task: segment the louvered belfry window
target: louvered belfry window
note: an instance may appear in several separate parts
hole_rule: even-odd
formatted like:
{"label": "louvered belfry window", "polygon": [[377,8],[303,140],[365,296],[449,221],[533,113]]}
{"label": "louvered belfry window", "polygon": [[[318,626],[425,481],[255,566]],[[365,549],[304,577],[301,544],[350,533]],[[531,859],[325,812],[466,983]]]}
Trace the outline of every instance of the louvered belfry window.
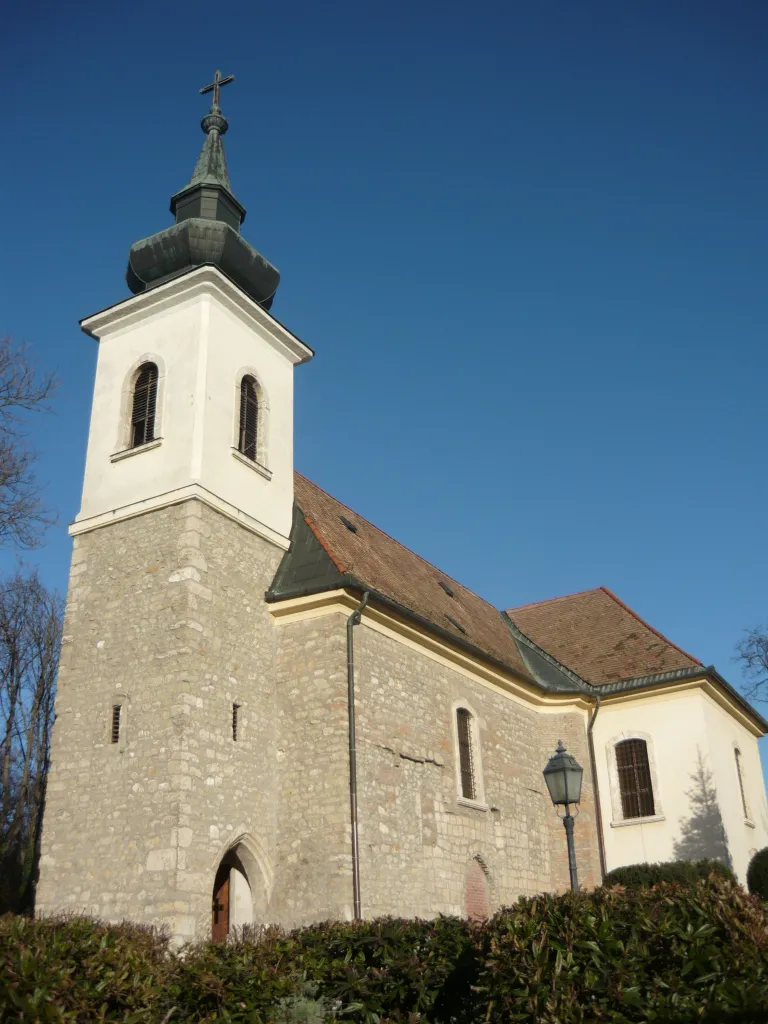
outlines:
{"label": "louvered belfry window", "polygon": [[655,809],[647,746],[643,739],[628,739],[617,744],[615,750],[623,817],[626,819],[653,816]]}
{"label": "louvered belfry window", "polygon": [[257,439],[259,403],[256,380],[251,376],[245,375],[241,382],[239,439],[238,446],[239,451],[248,458],[257,461]]}
{"label": "louvered belfry window", "polygon": [[111,742],[114,744],[118,743],[120,739],[121,713],[121,705],[114,705],[112,708],[111,735]]}
{"label": "louvered belfry window", "polygon": [[153,363],[146,363],[141,368],[138,374],[134,388],[131,427],[131,447],[136,447],[154,440],[155,436],[155,424],[158,372],[157,366]]}
{"label": "louvered belfry window", "polygon": [[460,764],[461,793],[464,798],[472,800],[476,799],[476,786],[474,762],[474,755],[472,741],[472,714],[465,708],[459,708],[456,713]]}

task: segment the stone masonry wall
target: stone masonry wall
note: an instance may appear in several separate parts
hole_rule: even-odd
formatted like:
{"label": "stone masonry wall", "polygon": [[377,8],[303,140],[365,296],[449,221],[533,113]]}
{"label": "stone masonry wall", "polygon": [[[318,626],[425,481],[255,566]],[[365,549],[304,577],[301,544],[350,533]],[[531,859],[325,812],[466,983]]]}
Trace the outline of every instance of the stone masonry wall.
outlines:
{"label": "stone masonry wall", "polygon": [[[355,630],[362,901],[364,916],[465,914],[468,872],[476,859],[486,873],[491,909],[514,901],[519,895],[566,888],[569,884],[564,830],[547,795],[541,772],[561,736],[585,768],[583,802],[576,828],[581,884],[594,885],[599,877],[592,794],[583,713],[550,714],[526,707],[363,625]],[[478,718],[486,810],[466,805],[459,800],[453,718],[455,701],[466,702]]]}
{"label": "stone masonry wall", "polygon": [[[75,539],[65,624],[37,900],[40,914],[66,909],[106,918],[168,925],[180,939],[210,935],[212,885],[221,858],[237,844],[254,896],[254,920],[293,926],[315,920],[352,917],[351,847],[349,823],[345,614],[337,613],[275,625],[263,598],[283,553],[197,500],[96,529]],[[474,861],[485,872],[491,909],[522,894],[568,886],[564,833],[546,794],[541,771],[560,736],[585,767],[584,799],[576,831],[581,882],[588,885],[598,878],[584,716],[578,712],[547,714],[528,708],[364,625],[355,629],[361,868],[363,915],[465,913],[468,872]],[[452,705],[466,701],[478,716],[486,809],[464,806],[458,799]],[[122,704],[121,742],[110,743],[111,710]],[[232,706],[239,704],[237,740],[232,736]]]}
{"label": "stone masonry wall", "polygon": [[351,860],[345,617],[338,613],[277,626],[278,646],[276,669],[279,735],[277,757],[279,766],[277,858],[280,878],[275,910],[281,923],[290,927],[328,918],[351,919],[353,915]]}
{"label": "stone masonry wall", "polygon": [[[268,870],[273,859],[276,834],[274,629],[262,598],[282,555],[279,550],[199,502],[191,501],[93,531],[75,538],[67,606],[37,898],[38,913],[69,909],[107,918],[169,924],[180,938],[209,933],[212,882],[219,859],[238,832],[255,834]],[[121,742],[109,742],[112,704],[123,703]],[[241,703],[237,743],[232,738],[232,703]]]}

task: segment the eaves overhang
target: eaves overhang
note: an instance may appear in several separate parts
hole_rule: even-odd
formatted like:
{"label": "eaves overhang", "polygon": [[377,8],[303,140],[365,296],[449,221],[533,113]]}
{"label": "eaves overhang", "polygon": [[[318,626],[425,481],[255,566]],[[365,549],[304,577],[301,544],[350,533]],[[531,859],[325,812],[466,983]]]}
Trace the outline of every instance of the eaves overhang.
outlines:
{"label": "eaves overhang", "polygon": [[112,333],[129,327],[149,314],[173,307],[178,302],[202,292],[215,290],[237,316],[260,325],[277,343],[295,365],[309,361],[314,355],[313,349],[249,296],[218,267],[206,264],[192,269],[153,288],[117,302],[82,319],[80,325],[83,332],[98,340],[108,332]]}
{"label": "eaves overhang", "polygon": [[714,666],[700,666],[623,679],[594,688],[607,703],[624,695],[661,690],[670,691],[674,686],[700,681],[718,689],[753,723],[752,731],[760,735],[768,735],[768,722],[717,670]]}

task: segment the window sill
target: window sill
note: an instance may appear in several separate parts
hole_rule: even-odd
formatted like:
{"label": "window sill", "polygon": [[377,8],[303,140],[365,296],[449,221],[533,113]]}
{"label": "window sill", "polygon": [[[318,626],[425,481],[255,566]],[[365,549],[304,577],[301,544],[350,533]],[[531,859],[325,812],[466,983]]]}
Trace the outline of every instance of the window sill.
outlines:
{"label": "window sill", "polygon": [[160,437],[144,444],[113,453],[110,457],[110,461],[114,463],[130,457],[158,447],[161,445],[163,438]]}
{"label": "window sill", "polygon": [[610,827],[614,828],[645,824],[666,821],[666,815],[652,815],[654,816],[649,816],[625,819],[611,822]]}
{"label": "window sill", "polygon": [[272,476],[272,472],[261,464],[251,459],[246,456],[236,448],[232,448],[232,453],[233,457],[256,472],[267,480],[271,480]]}
{"label": "window sill", "polygon": [[482,811],[489,811],[489,805],[479,801],[469,799],[462,796],[457,797],[457,802],[459,805]]}

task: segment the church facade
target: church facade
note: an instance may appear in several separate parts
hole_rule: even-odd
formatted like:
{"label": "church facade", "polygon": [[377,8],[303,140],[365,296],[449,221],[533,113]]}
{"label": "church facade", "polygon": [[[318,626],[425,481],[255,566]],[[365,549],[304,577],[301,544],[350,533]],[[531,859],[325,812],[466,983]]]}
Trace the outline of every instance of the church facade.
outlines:
{"label": "church facade", "polygon": [[610,868],[637,861],[720,856],[744,878],[750,853],[768,844],[768,813],[757,744],[768,725],[720,675],[667,640],[604,588],[502,612],[416,555],[293,470],[293,373],[313,352],[269,312],[280,275],[239,233],[245,212],[231,191],[221,139],[228,126],[219,104],[217,72],[212,109],[202,122],[206,139],[191,181],[171,201],[175,224],[131,247],[127,280],[133,296],[82,321],[99,348],[81,511],[72,525],[73,547],[37,892],[37,913],[65,910],[169,926],[178,940],[224,935],[239,924],[277,922],[289,927],[325,918],[462,914],[481,917],[524,894],[565,889],[570,882],[564,832],[543,784],[542,770],[560,738],[585,769],[575,833],[579,881],[592,887]]}

